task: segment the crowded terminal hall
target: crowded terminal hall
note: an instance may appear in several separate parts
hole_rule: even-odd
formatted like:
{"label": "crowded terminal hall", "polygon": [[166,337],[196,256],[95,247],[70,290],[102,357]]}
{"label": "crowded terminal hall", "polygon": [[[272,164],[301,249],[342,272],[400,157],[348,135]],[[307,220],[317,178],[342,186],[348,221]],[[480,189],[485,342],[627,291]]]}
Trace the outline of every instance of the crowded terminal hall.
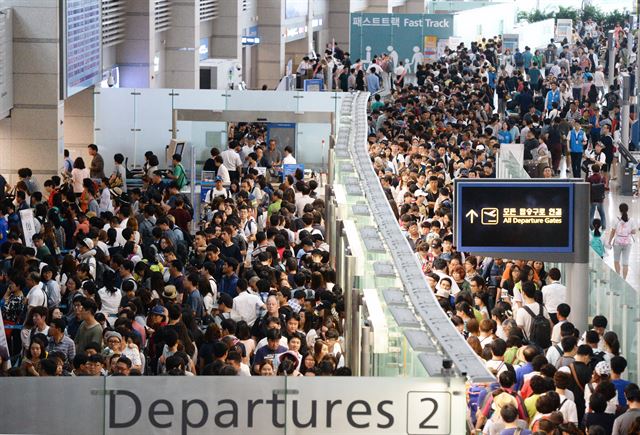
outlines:
{"label": "crowded terminal hall", "polygon": [[[607,222],[602,204],[611,179],[615,179],[615,136],[619,134],[620,114],[619,82],[605,90],[603,71],[607,62],[597,56],[607,39],[602,27],[591,21],[578,23],[573,44],[551,41],[544,50],[502,51],[500,38],[488,39],[470,46],[449,47],[439,62],[420,65],[412,81],[391,80],[387,98],[375,87],[369,115],[369,152],[374,169],[402,230],[419,261],[440,306],[496,379],[494,383],[472,386],[468,393],[468,411],[478,433],[507,435],[518,434],[581,434],[621,434],[640,433],[640,389],[624,377],[629,362],[621,353],[620,332],[608,328],[609,319],[602,315],[593,316],[589,330],[579,330],[568,320],[572,308],[567,303],[567,290],[560,269],[532,260],[480,257],[457,251],[453,234],[453,180],[496,178],[496,159],[502,144],[519,143],[524,144],[524,168],[532,178],[580,178],[591,183],[591,247],[601,256],[608,250],[614,257],[616,269],[627,276],[630,246],[637,227],[630,218],[627,204],[620,204],[618,220]],[[380,76],[379,83],[385,84],[383,75],[390,58],[383,53],[375,57],[367,77]],[[618,43],[626,44],[626,31],[617,32]]]}
{"label": "crowded terminal hall", "polygon": [[[345,294],[339,283],[327,232],[325,190],[320,175],[297,168],[293,149],[268,136],[264,123],[229,122],[225,144],[205,150],[211,155],[196,171],[210,177],[212,188],[200,197],[191,190],[196,179],[180,153],[170,155],[170,170],[161,168],[159,156],[148,150],[139,177],[131,177],[125,154],[105,152],[99,142],[81,151],[66,149],[60,174],[41,179],[33,168],[21,167],[11,183],[0,174],[0,305],[7,351],[0,346],[0,374],[4,377],[155,376],[352,376],[346,352]],[[623,353],[622,331],[612,329],[610,313],[598,313],[581,329],[572,324],[566,277],[561,267],[536,260],[479,256],[457,250],[454,232],[454,179],[496,179],[501,146],[515,143],[524,146],[522,169],[530,178],[558,179],[575,178],[590,183],[590,248],[600,257],[612,258],[616,273],[626,279],[638,225],[627,202],[619,203],[608,217],[604,205],[617,180],[621,134],[621,82],[616,76],[610,85],[605,77],[611,75],[606,26],[590,19],[575,21],[571,41],[551,39],[545,47],[505,48],[501,36],[447,47],[436,60],[420,62],[412,72],[386,52],[372,53],[371,59],[352,59],[332,42],[318,58],[305,58],[296,71],[312,79],[322,79],[329,90],[371,93],[367,116],[368,150],[372,165],[399,226],[417,260],[442,311],[492,376],[493,382],[467,384],[467,415],[474,433],[493,435],[562,434],[640,434],[640,387],[628,380],[629,367],[638,363]],[[628,21],[615,24],[614,43],[623,48],[634,35]],[[612,63],[618,72],[632,68],[621,49]]]}

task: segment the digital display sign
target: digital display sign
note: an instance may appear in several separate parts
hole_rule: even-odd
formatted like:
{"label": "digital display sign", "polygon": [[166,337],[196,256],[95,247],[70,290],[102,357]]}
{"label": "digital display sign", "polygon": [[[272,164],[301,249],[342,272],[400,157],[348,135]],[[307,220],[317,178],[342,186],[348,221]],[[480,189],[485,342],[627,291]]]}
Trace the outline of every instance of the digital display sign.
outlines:
{"label": "digital display sign", "polygon": [[498,253],[538,252],[559,253],[572,253],[574,249],[574,184],[567,182],[538,182],[516,183],[507,181],[501,182],[463,182],[456,182],[455,191],[456,246],[459,251],[479,253],[485,252]]}
{"label": "digital display sign", "polygon": [[65,86],[64,92],[65,97],[69,97],[97,83],[102,80],[101,57],[101,0],[66,0],[65,19]]}

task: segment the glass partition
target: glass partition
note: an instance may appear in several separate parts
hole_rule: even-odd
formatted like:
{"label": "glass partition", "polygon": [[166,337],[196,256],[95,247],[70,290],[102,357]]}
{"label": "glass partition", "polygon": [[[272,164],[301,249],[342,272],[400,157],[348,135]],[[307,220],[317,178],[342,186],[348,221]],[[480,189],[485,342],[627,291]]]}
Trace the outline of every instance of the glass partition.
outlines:
{"label": "glass partition", "polygon": [[[95,94],[94,113],[94,143],[98,144],[100,148],[109,150],[111,157],[116,153],[121,153],[126,156],[130,156],[130,150],[135,149],[135,90],[122,88],[112,88],[110,89],[97,89]],[[113,161],[102,151],[105,156],[105,173],[110,174],[113,169]]]}
{"label": "glass partition", "polygon": [[[590,248],[589,255],[588,317],[590,323],[595,315],[604,315],[608,321],[607,329],[617,332],[621,347],[621,355],[627,359],[628,363],[627,371],[623,377],[633,382],[638,382],[640,371],[640,361],[638,353],[638,338],[640,334],[640,293],[609,266]],[[511,154],[507,152],[507,156],[501,156],[509,178],[526,179],[530,178],[527,173]],[[546,268],[556,267],[560,269],[562,276],[567,276],[565,264],[548,264]]]}
{"label": "glass partition", "polygon": [[325,172],[327,165],[327,159],[331,133],[331,125],[327,123],[299,123],[295,125],[297,138],[296,143],[296,161],[305,165],[305,169],[311,169],[318,171]]}
{"label": "glass partition", "polygon": [[498,165],[504,168],[505,177],[511,179],[521,179],[530,178],[528,174],[512,153],[511,151],[505,151],[500,153]]}
{"label": "glass partition", "polygon": [[[415,311],[405,291],[396,266],[390,260],[393,252],[381,236],[381,230],[377,225],[370,206],[371,201],[362,178],[367,174],[359,174],[355,169],[354,155],[348,150],[347,143],[364,139],[353,128],[351,114],[341,113],[343,117],[338,124],[336,146],[331,152],[333,180],[328,180],[333,187],[336,217],[343,220],[349,236],[349,242],[356,245],[356,252],[352,251],[352,255],[359,255],[359,275],[356,281],[358,295],[366,294],[357,315],[356,324],[370,329],[371,341],[377,343],[381,340],[387,345],[383,347],[371,345],[369,349],[362,348],[362,357],[367,358],[371,352],[369,372],[361,375],[400,377],[418,376],[427,379],[436,373],[428,373],[419,357],[424,356],[422,349],[414,349],[407,338],[406,331],[413,331],[429,337],[429,331],[422,319]],[[371,310],[382,310],[382,319],[373,320]],[[399,297],[388,301],[388,291]],[[381,320],[384,324],[383,330],[375,329]],[[356,343],[351,349],[359,348],[360,343]],[[344,242],[335,244],[341,246],[349,246]],[[367,340],[362,340],[362,346],[366,346]],[[338,233],[337,238],[346,238]]]}
{"label": "glass partition", "polygon": [[[144,155],[146,151],[162,149],[169,144],[172,138],[172,89],[137,89],[134,101],[135,109],[135,130],[136,130],[133,153],[124,154],[129,156],[129,165],[136,165],[141,166],[144,162]],[[162,159],[162,155],[158,156]]]}
{"label": "glass partition", "polygon": [[172,109],[210,110],[221,111],[226,109],[226,92],[222,90],[180,89],[172,89],[173,96]]}
{"label": "glass partition", "polygon": [[[284,112],[301,114],[307,112],[326,112],[335,114],[332,125],[328,118],[325,123],[298,123],[296,128],[297,160],[308,168],[325,173],[327,166],[327,155],[332,129],[336,131],[340,116],[340,103],[346,94],[331,92],[284,92],[251,90],[241,91],[170,89],[97,88],[94,97],[94,113],[95,127],[94,142],[100,146],[105,157],[120,152],[129,158],[129,167],[140,166],[144,161],[144,153],[150,150],[160,157],[161,166],[165,165],[165,149],[172,137],[173,110],[203,110],[217,112],[228,110],[245,111],[251,116],[260,112]],[[177,138],[184,140],[196,150],[196,161],[200,162],[209,157],[207,147],[227,145],[226,122],[177,121]],[[114,163],[107,157],[105,171],[110,174]]]}

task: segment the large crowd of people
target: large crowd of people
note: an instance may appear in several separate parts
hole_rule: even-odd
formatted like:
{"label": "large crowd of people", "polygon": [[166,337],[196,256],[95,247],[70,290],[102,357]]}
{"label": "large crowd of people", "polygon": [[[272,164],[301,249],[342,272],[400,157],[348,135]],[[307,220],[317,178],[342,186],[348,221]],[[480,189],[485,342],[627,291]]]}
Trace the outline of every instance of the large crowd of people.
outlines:
{"label": "large crowd of people", "polygon": [[[127,188],[127,173],[122,154],[115,154],[113,174],[105,174],[105,164],[96,144],[88,147],[90,163],[65,151],[63,176],[45,180],[42,190],[29,168],[21,168],[16,186],[0,185],[0,303],[8,349],[0,353],[0,374],[11,376],[185,375],[300,376],[350,375],[341,344],[343,333],[343,301],[329,257],[329,245],[325,242],[324,201],[316,196],[317,180],[305,179],[302,171],[283,176],[283,163],[294,161],[290,147],[279,151],[274,140],[266,145],[264,126],[241,124],[230,127],[228,150],[213,149],[204,167],[216,180],[199,219],[187,195],[179,191],[188,183],[179,154],[174,155],[171,172],[159,171],[157,155],[147,152],[141,188]],[[21,211],[31,210],[33,219]]]}
{"label": "large crowd of people", "polygon": [[[9,376],[88,376],[175,375],[310,376],[350,375],[343,348],[344,304],[325,240],[324,201],[316,196],[317,181],[305,179],[303,171],[283,177],[282,164],[295,163],[291,148],[279,149],[274,139],[267,144],[260,125],[240,124],[232,126],[227,150],[212,149],[203,169],[214,174],[215,186],[205,197],[203,216],[197,216],[183,188],[189,183],[179,154],[173,156],[173,171],[166,173],[158,169],[158,157],[147,152],[142,188],[128,188],[124,155],[114,155],[114,172],[105,175],[105,163],[96,145],[89,145],[90,163],[65,151],[64,176],[47,179],[41,188],[29,168],[22,168],[14,188],[0,176],[0,302],[8,348],[1,356],[0,373]],[[368,142],[372,163],[400,225],[440,305],[467,342],[496,377],[494,384],[470,386],[468,400],[470,416],[477,431],[489,434],[569,433],[614,434],[640,433],[640,388],[624,379],[627,364],[617,332],[607,329],[609,319],[596,315],[587,330],[578,330],[571,322],[564,278],[557,268],[547,268],[544,262],[470,256],[456,249],[452,232],[452,181],[457,178],[494,178],[501,144],[517,142],[524,146],[524,169],[533,177],[555,178],[565,166],[570,175],[591,182],[592,247],[601,255],[612,244],[618,270],[626,275],[633,229],[625,206],[616,225],[608,223],[603,210],[620,127],[620,86],[607,86],[606,38],[602,27],[590,21],[577,23],[572,43],[552,41],[545,49],[503,50],[499,37],[447,49],[441,60],[423,64],[410,76],[383,53],[366,65],[334,47],[314,64],[306,58],[297,72],[308,77],[321,74],[328,87],[372,92]],[[625,47],[629,27],[615,26],[616,45]],[[615,65],[626,68],[624,51],[619,49]]]}
{"label": "large crowd of people", "polygon": [[[609,171],[615,156],[614,135],[619,132],[619,85],[607,88],[604,79],[606,59],[598,56],[607,40],[602,28],[591,21],[578,23],[572,44],[551,42],[544,50],[503,51],[499,37],[449,50],[440,61],[420,66],[416,75],[382,94],[385,54],[374,57],[371,65],[356,69],[355,75],[367,73],[367,81],[375,84],[369,120],[369,150],[372,163],[404,234],[414,250],[431,287],[444,312],[496,378],[496,383],[471,386],[468,393],[469,415],[478,433],[507,435],[532,434],[621,434],[640,433],[640,388],[624,379],[628,362],[622,354],[618,332],[607,329],[608,319],[600,315],[593,318],[588,330],[579,330],[568,320],[572,309],[567,303],[567,290],[559,269],[534,260],[476,257],[457,251],[452,233],[453,179],[496,177],[496,157],[503,143],[522,143],[524,147],[524,168],[532,177],[559,177],[564,158],[570,175],[591,182],[592,247],[603,251],[612,244],[617,267],[626,275],[633,227],[625,203],[620,208],[621,216],[616,224],[607,224],[602,205],[609,187]],[[624,47],[627,31],[617,26],[615,42]],[[609,226],[609,238],[602,234]]]}

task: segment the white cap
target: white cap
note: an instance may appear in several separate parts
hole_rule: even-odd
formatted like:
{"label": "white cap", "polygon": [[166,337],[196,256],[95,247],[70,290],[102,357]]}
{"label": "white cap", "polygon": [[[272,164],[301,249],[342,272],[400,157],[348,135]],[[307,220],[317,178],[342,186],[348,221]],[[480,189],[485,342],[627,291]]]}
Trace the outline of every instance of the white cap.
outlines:
{"label": "white cap", "polygon": [[94,248],[94,244],[93,241],[89,238],[85,238],[82,240],[82,244],[83,244],[90,250]]}

